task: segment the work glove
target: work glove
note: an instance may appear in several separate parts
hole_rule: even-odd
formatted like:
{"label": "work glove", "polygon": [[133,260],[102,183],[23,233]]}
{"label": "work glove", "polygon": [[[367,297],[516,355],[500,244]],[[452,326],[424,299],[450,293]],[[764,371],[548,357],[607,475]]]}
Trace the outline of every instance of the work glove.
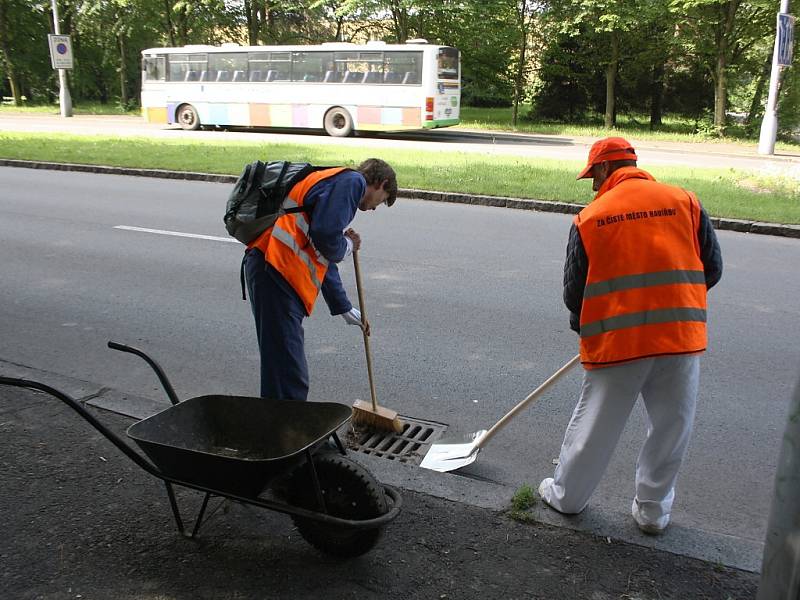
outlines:
{"label": "work glove", "polygon": [[353,307],[349,311],[342,314],[342,316],[346,322],[350,325],[362,326],[361,313],[357,308]]}

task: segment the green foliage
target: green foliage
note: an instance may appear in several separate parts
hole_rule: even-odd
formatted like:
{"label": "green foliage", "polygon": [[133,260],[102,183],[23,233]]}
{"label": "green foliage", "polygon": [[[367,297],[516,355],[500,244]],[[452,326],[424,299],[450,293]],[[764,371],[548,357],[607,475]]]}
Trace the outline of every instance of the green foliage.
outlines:
{"label": "green foliage", "polygon": [[534,520],[533,516],[530,510],[536,505],[537,499],[536,493],[531,486],[527,484],[523,484],[516,491],[511,500],[511,506],[508,514],[511,518],[521,522],[530,522]]}
{"label": "green foliage", "polygon": [[[61,134],[30,134],[0,133],[0,157],[192,171],[199,172],[237,174],[253,156],[280,156],[289,161],[308,161],[315,164],[357,164],[373,155],[373,150],[361,147],[331,145],[269,144],[223,141],[195,141],[97,136],[73,136]],[[383,150],[380,156],[395,167],[401,187],[408,188],[586,203],[593,197],[587,181],[575,181],[575,174],[584,166],[584,162],[493,155],[487,156],[479,153],[406,150]],[[659,180],[695,190],[710,215],[782,223],[800,223],[800,186],[796,181],[747,174],[725,169],[701,169],[674,167],[656,167],[648,170]]]}
{"label": "green foliage", "polygon": [[596,56],[600,42],[597,34],[589,30],[578,36],[562,33],[548,46],[542,57],[542,64],[538,74],[538,80],[533,93],[534,100],[530,118],[537,120],[568,122],[585,122],[590,113],[602,107],[599,101],[603,83],[602,74],[591,61]]}

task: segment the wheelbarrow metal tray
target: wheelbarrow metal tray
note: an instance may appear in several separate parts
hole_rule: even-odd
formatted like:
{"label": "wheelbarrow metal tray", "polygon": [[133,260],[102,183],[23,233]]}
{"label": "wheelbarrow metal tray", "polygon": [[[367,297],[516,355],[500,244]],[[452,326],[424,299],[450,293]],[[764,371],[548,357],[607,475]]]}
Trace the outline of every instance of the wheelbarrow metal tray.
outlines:
{"label": "wheelbarrow metal tray", "polygon": [[321,443],[350,419],[351,409],[343,404],[275,400],[253,397],[217,395],[206,395],[185,400],[129,427],[126,433],[167,477],[225,493],[249,497],[257,497],[275,476],[286,472],[304,460],[304,451]]}

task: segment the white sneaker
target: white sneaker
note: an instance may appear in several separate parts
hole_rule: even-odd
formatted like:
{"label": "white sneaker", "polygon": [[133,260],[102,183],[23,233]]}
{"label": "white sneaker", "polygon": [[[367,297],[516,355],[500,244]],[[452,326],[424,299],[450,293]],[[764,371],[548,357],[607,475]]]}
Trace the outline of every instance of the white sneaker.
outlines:
{"label": "white sneaker", "polygon": [[666,527],[659,527],[653,524],[644,524],[637,521],[637,525],[641,532],[647,535],[656,536],[662,535],[665,531]]}
{"label": "white sneaker", "polygon": [[542,480],[538,488],[538,493],[540,497],[545,503],[549,504],[547,496],[547,492],[550,488],[554,481],[554,478],[546,478]]}
{"label": "white sneaker", "polygon": [[664,533],[669,523],[669,514],[660,518],[661,523],[655,523],[644,521],[639,505],[636,499],[634,499],[631,510],[633,518],[641,532],[647,535],[656,536],[660,535]]}

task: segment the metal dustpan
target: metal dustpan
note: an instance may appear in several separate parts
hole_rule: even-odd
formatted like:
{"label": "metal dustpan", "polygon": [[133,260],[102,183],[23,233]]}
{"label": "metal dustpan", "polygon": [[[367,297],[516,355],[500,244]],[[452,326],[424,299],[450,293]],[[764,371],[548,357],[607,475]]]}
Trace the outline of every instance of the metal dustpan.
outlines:
{"label": "metal dustpan", "polygon": [[501,430],[516,414],[522,410],[581,360],[578,354],[563,366],[523,400],[515,406],[495,424],[488,430],[482,430],[457,437],[443,439],[432,444],[421,463],[421,467],[441,472],[448,472],[462,468],[474,462],[479,452],[497,432]]}

